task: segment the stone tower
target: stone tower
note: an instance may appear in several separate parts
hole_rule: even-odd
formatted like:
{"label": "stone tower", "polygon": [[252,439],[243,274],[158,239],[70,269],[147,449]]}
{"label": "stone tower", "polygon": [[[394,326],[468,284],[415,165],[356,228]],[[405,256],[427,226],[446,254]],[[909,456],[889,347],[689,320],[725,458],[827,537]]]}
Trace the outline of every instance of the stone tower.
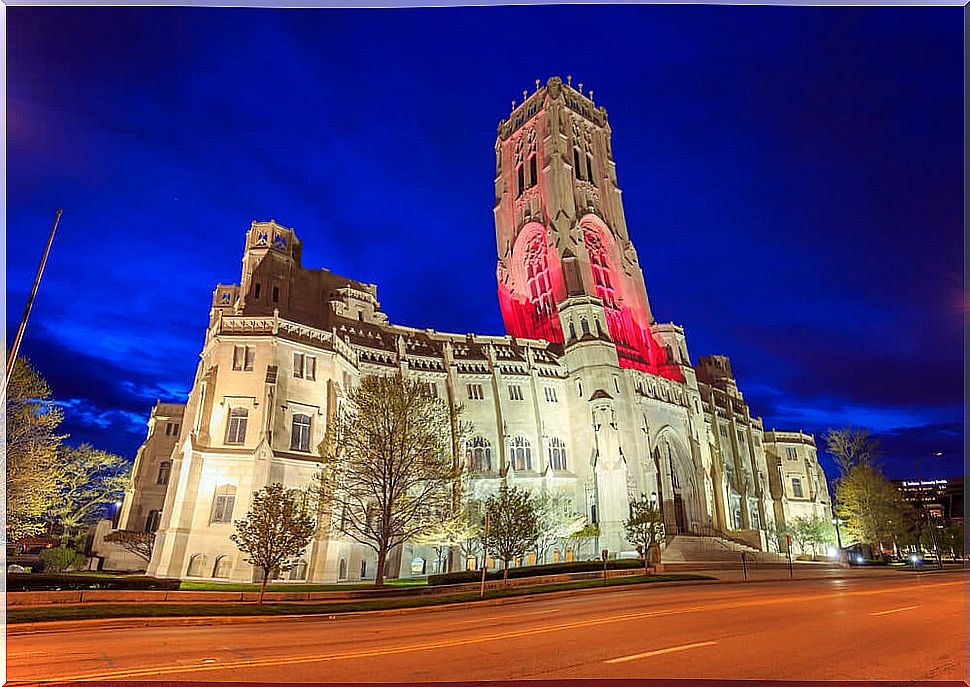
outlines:
{"label": "stone tower", "polygon": [[543,86],[537,81],[534,93],[525,93],[521,104],[514,103],[510,117],[500,122],[496,144],[495,218],[498,259],[497,274],[500,305],[508,334],[525,338],[543,338],[560,344],[589,336],[613,343],[620,367],[634,368],[683,382],[683,375],[651,332],[653,320],[640,265],[626,225],[611,146],[611,131],[604,108],[593,103],[591,90],[587,94],[554,76]]}

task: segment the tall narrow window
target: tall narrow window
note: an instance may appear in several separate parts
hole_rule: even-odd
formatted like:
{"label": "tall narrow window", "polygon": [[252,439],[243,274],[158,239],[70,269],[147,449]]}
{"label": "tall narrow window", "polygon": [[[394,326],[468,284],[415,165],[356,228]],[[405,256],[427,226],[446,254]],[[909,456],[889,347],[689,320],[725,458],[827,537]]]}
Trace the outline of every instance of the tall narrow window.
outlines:
{"label": "tall narrow window", "polygon": [[801,479],[800,477],[792,477],[791,479],[793,496],[796,498],[803,498],[804,493],[803,490]]}
{"label": "tall narrow window", "polygon": [[582,168],[581,170],[579,151],[576,147],[573,151],[574,165],[574,175],[577,180],[582,179]]}
{"label": "tall narrow window", "polygon": [[480,472],[489,472],[492,470],[491,455],[491,449],[489,441],[483,437],[478,436],[472,439],[468,444],[466,452],[466,456],[469,466],[473,471]]}
{"label": "tall narrow window", "polygon": [[519,385],[509,385],[508,387],[510,400],[514,400],[519,401],[523,400],[523,396],[522,387]]}
{"label": "tall narrow window", "polygon": [[279,287],[274,285],[272,295],[272,299],[273,303],[278,303],[279,299]]}
{"label": "tall narrow window", "polygon": [[590,329],[588,321],[585,317],[581,321],[581,330],[583,335],[590,334]]}
{"label": "tall narrow window", "polygon": [[156,484],[163,485],[168,484],[170,477],[171,469],[172,465],[171,461],[162,461],[159,465],[159,469]]}
{"label": "tall narrow window", "polygon": [[536,319],[548,317],[554,311],[554,302],[547,256],[546,235],[538,231],[529,241],[526,252],[526,261],[527,277],[530,299],[534,308],[534,315]]}
{"label": "tall narrow window", "polygon": [[252,371],[254,367],[255,351],[254,347],[246,346],[245,348],[244,371]]}
{"label": "tall narrow window", "polygon": [[517,188],[516,197],[521,195],[525,187],[524,172],[524,165],[520,163],[517,168]]}
{"label": "tall narrow window", "polygon": [[588,153],[586,157],[587,180],[595,186],[595,178],[593,174],[592,158]]}
{"label": "tall narrow window", "polygon": [[303,378],[304,358],[304,354],[296,352],[298,353],[294,353],[293,366],[293,376],[296,378]]}
{"label": "tall narrow window", "polygon": [[553,470],[560,471],[564,471],[567,469],[566,454],[566,447],[564,441],[557,437],[550,439],[548,450],[549,458],[549,463]]}
{"label": "tall narrow window", "polygon": [[243,444],[245,441],[248,419],[248,409],[241,407],[234,407],[230,409],[226,438],[226,444]]}
{"label": "tall narrow window", "polygon": [[596,295],[602,299],[604,307],[615,309],[616,305],[615,291],[612,281],[611,269],[609,263],[606,247],[598,231],[588,229],[585,233],[585,238],[590,260],[590,264],[596,291]]}
{"label": "tall narrow window", "polygon": [[520,471],[532,471],[531,444],[525,437],[517,436],[511,440],[510,445],[512,462],[515,470]]}
{"label": "tall narrow window", "polygon": [[574,323],[571,320],[569,323],[569,328],[570,338],[571,340],[576,338],[576,331]]}
{"label": "tall narrow window", "polygon": [[230,485],[224,485],[217,488],[214,497],[213,502],[212,515],[210,521],[212,523],[229,523],[231,522],[235,499],[236,490],[234,486]]}
{"label": "tall narrow window", "polygon": [[788,459],[793,460],[797,460],[797,454],[795,446],[787,446],[787,455]]}
{"label": "tall narrow window", "polygon": [[260,283],[256,283],[254,287],[254,299],[258,300],[260,295],[261,288],[261,284]]}
{"label": "tall narrow window", "polygon": [[304,451],[309,451],[310,445],[310,438],[311,420],[310,416],[303,414],[294,414],[292,420],[291,444],[290,446],[291,450]]}
{"label": "tall narrow window", "polygon": [[537,175],[537,158],[534,153],[529,159],[529,186],[532,187],[536,185],[538,180]]}
{"label": "tall narrow window", "polygon": [[146,519],[145,531],[149,533],[155,533],[158,529],[160,522],[160,510],[150,510]]}
{"label": "tall narrow window", "polygon": [[306,380],[314,381],[316,372],[316,356],[305,356],[305,361],[304,376]]}

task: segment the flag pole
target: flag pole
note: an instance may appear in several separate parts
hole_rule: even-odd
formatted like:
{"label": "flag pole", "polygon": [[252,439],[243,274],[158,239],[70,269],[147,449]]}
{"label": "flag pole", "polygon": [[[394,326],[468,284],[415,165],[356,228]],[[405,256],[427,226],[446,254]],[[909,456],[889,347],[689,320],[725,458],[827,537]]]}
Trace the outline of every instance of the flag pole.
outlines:
{"label": "flag pole", "polygon": [[46,264],[58,224],[62,214],[62,209],[58,208],[37,272],[32,285],[31,289],[14,341],[7,359],[2,389],[0,389],[0,398],[5,398],[6,390],[13,371],[14,366],[23,337],[27,322]]}

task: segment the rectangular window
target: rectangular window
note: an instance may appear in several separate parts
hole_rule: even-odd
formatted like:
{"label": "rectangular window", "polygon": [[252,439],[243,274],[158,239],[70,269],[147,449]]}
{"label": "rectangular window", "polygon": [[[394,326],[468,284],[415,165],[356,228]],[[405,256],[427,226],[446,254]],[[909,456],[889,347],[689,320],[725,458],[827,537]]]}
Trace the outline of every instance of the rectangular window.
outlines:
{"label": "rectangular window", "polygon": [[227,523],[231,522],[232,514],[234,507],[235,494],[220,494],[215,496],[212,519],[212,523]]}
{"label": "rectangular window", "polygon": [[170,461],[162,461],[159,466],[159,469],[157,477],[156,484],[163,485],[168,484],[170,476],[172,464]]}
{"label": "rectangular window", "polygon": [[166,428],[165,432],[166,436],[171,436],[172,432],[173,423],[169,422],[166,424]]}
{"label": "rectangular window", "polygon": [[595,179],[593,173],[592,160],[591,156],[587,154],[586,158],[587,170],[587,178],[595,187]]}
{"label": "rectangular window", "polygon": [[744,443],[745,441],[744,431],[742,429],[738,429],[737,432],[738,439],[739,443]]}
{"label": "rectangular window", "polygon": [[254,289],[254,299],[258,300],[260,295],[261,287],[260,283],[256,283]]}
{"label": "rectangular window", "polygon": [[437,384],[434,382],[429,382],[427,385],[429,394],[434,398],[439,398]]}
{"label": "rectangular window", "polygon": [[467,384],[467,390],[468,398],[472,400],[480,400],[484,399],[483,388],[481,384]]}
{"label": "rectangular window", "polygon": [[529,165],[530,167],[530,187],[537,185],[537,161],[536,154],[530,157]]}
{"label": "rectangular window", "polygon": [[793,495],[796,498],[803,498],[803,489],[800,477],[792,477],[791,479]]}
{"label": "rectangular window", "polygon": [[517,197],[521,195],[524,189],[524,167],[521,163],[517,168],[517,191],[516,195]]}
{"label": "rectangular window", "polygon": [[578,149],[574,148],[574,175],[577,180],[582,179],[582,172],[580,164],[579,152]]}
{"label": "rectangular window", "polygon": [[304,354],[300,353],[294,353],[293,366],[293,376],[296,378],[303,378],[304,362]]}
{"label": "rectangular window", "polygon": [[728,431],[726,425],[722,425],[718,428],[720,429],[720,433],[722,437],[727,438],[728,436]]}
{"label": "rectangular window", "polygon": [[249,371],[253,370],[255,355],[255,351],[253,347],[247,346],[235,346],[233,353],[233,370],[240,370]]}
{"label": "rectangular window", "polygon": [[226,440],[226,444],[241,444],[245,443],[245,439],[248,420],[248,409],[240,407],[235,407],[230,409]]}
{"label": "rectangular window", "polygon": [[304,376],[306,380],[315,381],[316,367],[316,356],[305,356]]}
{"label": "rectangular window", "polygon": [[788,459],[793,460],[797,460],[797,454],[795,446],[787,446],[787,453]]}
{"label": "rectangular window", "polygon": [[279,299],[279,287],[274,285],[272,295],[272,299],[274,303],[278,303]]}
{"label": "rectangular window", "polygon": [[523,400],[522,386],[518,385],[509,385],[508,387],[510,399],[519,401]]}
{"label": "rectangular window", "polygon": [[546,386],[544,389],[545,400],[550,403],[554,403],[558,402],[558,399],[556,389],[553,387]]}
{"label": "rectangular window", "polygon": [[311,417],[304,414],[294,414],[292,420],[291,444],[289,449],[294,450],[308,452],[310,449]]}

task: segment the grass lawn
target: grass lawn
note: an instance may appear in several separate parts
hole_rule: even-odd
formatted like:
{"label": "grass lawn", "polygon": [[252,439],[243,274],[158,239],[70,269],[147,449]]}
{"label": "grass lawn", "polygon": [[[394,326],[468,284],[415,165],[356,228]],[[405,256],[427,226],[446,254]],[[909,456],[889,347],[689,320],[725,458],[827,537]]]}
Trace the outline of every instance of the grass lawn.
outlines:
{"label": "grass lawn", "polygon": [[[155,604],[148,603],[132,604],[113,604],[103,603],[67,606],[51,606],[7,609],[7,624],[100,618],[206,616],[264,616],[304,614],[328,614],[441,605],[480,600],[479,594],[473,592],[443,596],[413,596],[360,600],[338,603],[303,603],[227,604],[203,603]],[[609,578],[605,583],[600,579],[576,581],[486,592],[485,599],[528,595],[607,586],[621,586],[689,580],[711,580],[711,576],[690,574],[664,574],[658,575]]]}
{"label": "grass lawn", "polygon": [[[268,584],[267,591],[285,592],[290,591],[301,592],[326,591],[343,591],[374,588],[376,586],[371,582],[362,582],[358,583],[308,584]],[[255,583],[223,583],[215,582],[182,580],[179,589],[189,591],[209,591],[254,592],[259,591],[259,585]],[[385,585],[391,587],[415,587],[427,585],[427,578],[412,578],[408,579],[399,579],[385,580]]]}

